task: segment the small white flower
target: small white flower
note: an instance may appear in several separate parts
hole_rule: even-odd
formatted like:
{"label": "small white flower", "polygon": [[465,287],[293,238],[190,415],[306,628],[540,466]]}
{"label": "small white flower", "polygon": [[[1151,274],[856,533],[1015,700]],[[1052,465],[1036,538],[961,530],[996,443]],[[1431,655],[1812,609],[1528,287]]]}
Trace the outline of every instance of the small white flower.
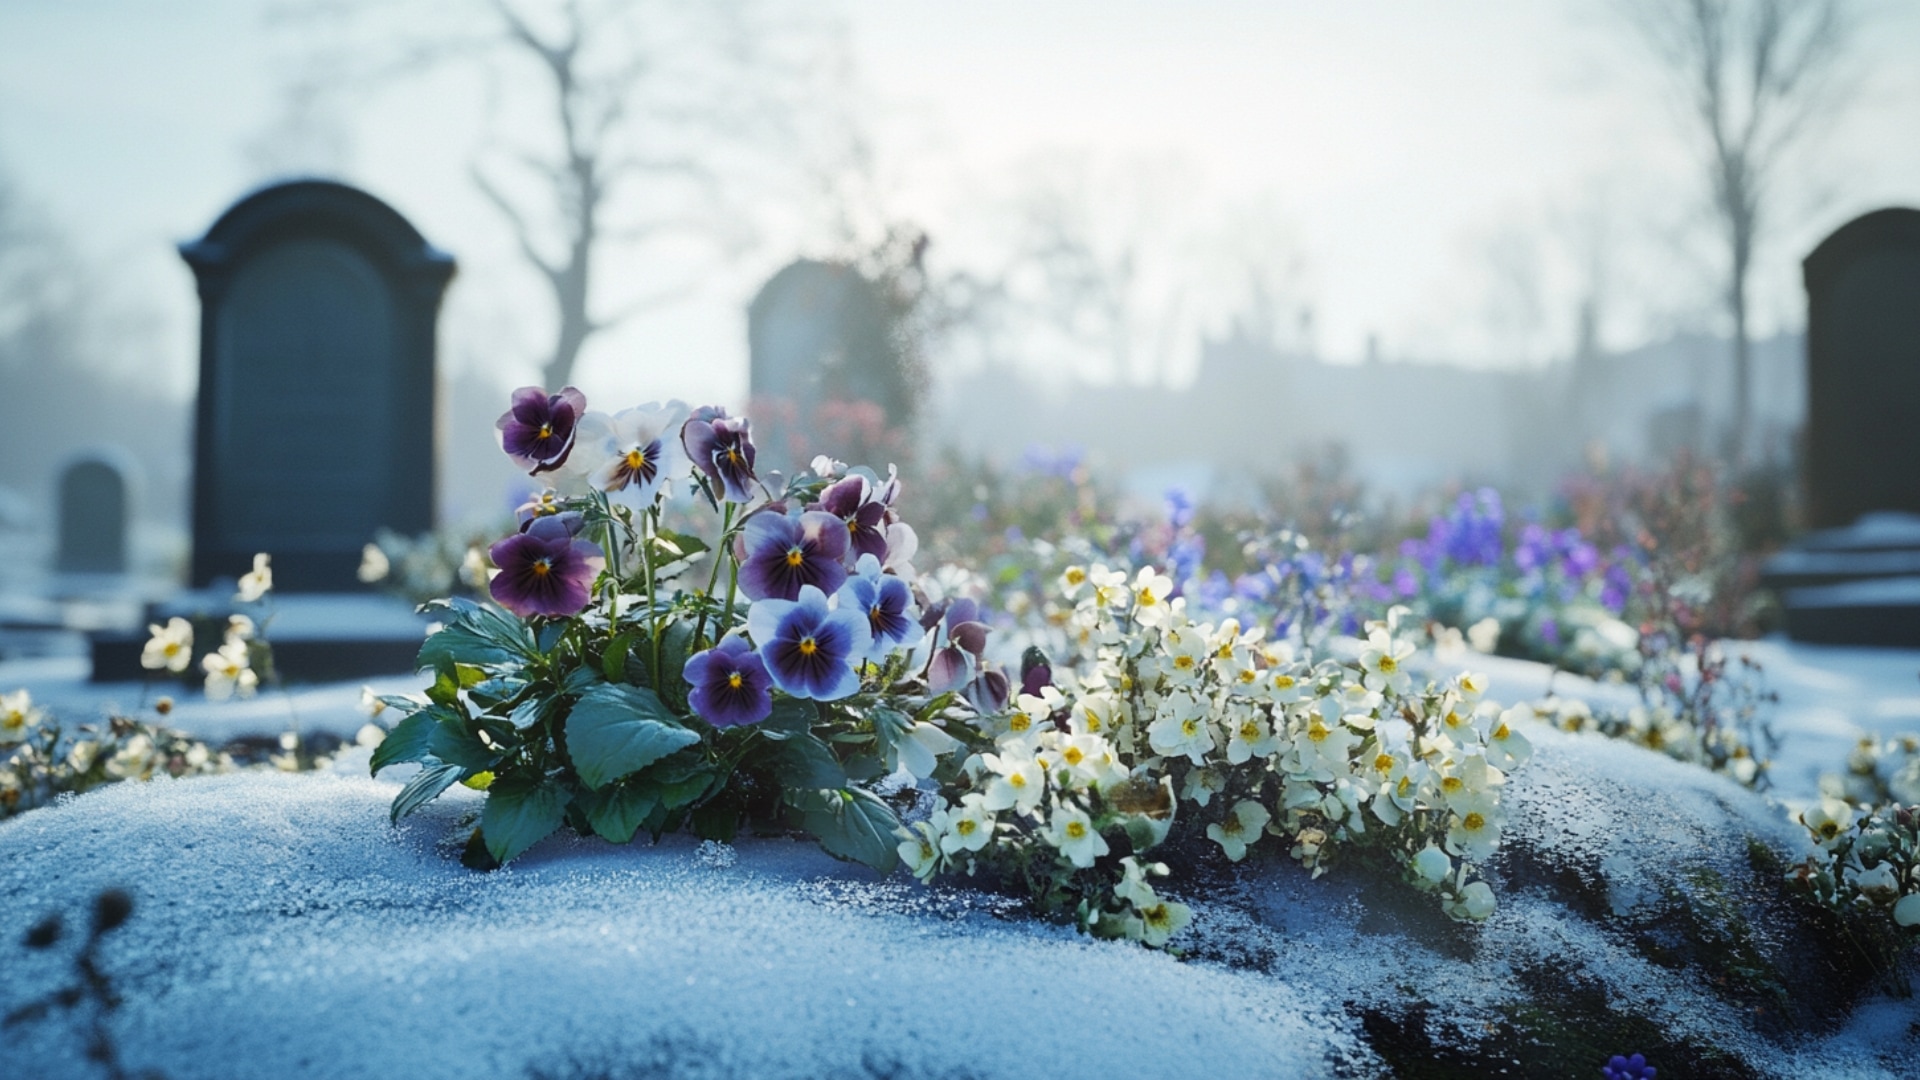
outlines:
{"label": "small white flower", "polygon": [[927,821],[920,821],[897,833],[905,837],[897,846],[898,854],[911,873],[922,882],[927,882],[940,870],[943,860],[939,847],[939,827]]}
{"label": "small white flower", "polygon": [[1165,945],[1170,938],[1190,925],[1192,921],[1191,909],[1185,904],[1162,900],[1144,909],[1137,909],[1143,928],[1142,940],[1148,945],[1157,948]]}
{"label": "small white flower", "polygon": [[937,758],[958,748],[961,744],[938,727],[923,721],[918,722],[886,748],[883,758],[886,767],[892,770],[904,770],[917,779],[931,776],[937,764]]}
{"label": "small white flower", "polygon": [[820,454],[813,458],[809,467],[811,472],[816,476],[823,479],[831,479],[848,469],[847,463],[838,461],[826,454]]}
{"label": "small white flower", "polygon": [[1076,599],[1089,580],[1088,570],[1084,566],[1070,565],[1062,572],[1058,585],[1061,595],[1068,600]]}
{"label": "small white flower", "polygon": [[370,748],[376,748],[384,742],[388,733],[385,729],[376,724],[369,723],[363,725],[356,733],[354,739],[355,745]]}
{"label": "small white flower", "polygon": [[1497,618],[1487,617],[1477,622],[1466,631],[1468,645],[1477,652],[1488,654],[1493,653],[1497,646],[1501,631],[1501,624]]}
{"label": "small white flower", "polygon": [[1115,886],[1115,896],[1139,910],[1158,903],[1158,897],[1147,879],[1148,875],[1165,876],[1169,869],[1162,863],[1141,864],[1135,856],[1126,856],[1121,860],[1123,874],[1121,882]]}
{"label": "small white flower", "polygon": [[1264,715],[1256,709],[1247,709],[1229,719],[1227,757],[1230,764],[1238,765],[1256,757],[1270,757],[1279,749],[1279,740]]}
{"label": "small white flower", "polygon": [[1913,893],[1902,897],[1894,906],[1892,915],[1896,923],[1904,927],[1911,927],[1920,924],[1920,893]]}
{"label": "small white flower", "polygon": [[1124,705],[1119,696],[1110,692],[1100,692],[1086,695],[1078,700],[1069,714],[1069,727],[1074,734],[1097,734],[1104,737],[1110,735],[1124,719]]}
{"label": "small white flower", "polygon": [[1855,813],[1851,806],[1840,800],[1824,797],[1818,804],[1803,811],[1800,816],[1800,822],[1811,832],[1816,843],[1824,849],[1831,850],[1853,824]]}
{"label": "small white flower", "polygon": [[488,564],[487,554],[478,546],[469,546],[463,558],[460,574],[462,581],[475,590],[487,589],[495,572]]}
{"label": "small white flower", "polygon": [[978,793],[968,793],[962,797],[960,808],[948,814],[940,841],[941,851],[950,855],[962,850],[977,853],[992,839],[996,821],[995,813],[985,805],[984,796]]}
{"label": "small white flower", "polygon": [[1107,854],[1110,848],[1095,828],[1089,815],[1077,805],[1063,805],[1056,802],[1049,822],[1041,835],[1077,868],[1090,868],[1096,859]]}
{"label": "small white flower", "polygon": [[1451,917],[1459,921],[1481,921],[1489,917],[1496,908],[1496,901],[1490,885],[1483,881],[1476,881],[1467,885],[1456,895],[1447,899],[1443,905],[1445,912]]}
{"label": "small white flower", "polygon": [[1501,713],[1488,735],[1487,746],[1488,757],[1501,768],[1512,769],[1523,765],[1531,758],[1532,744],[1517,729],[1517,720],[1533,715],[1530,707],[1516,706]]}
{"label": "small white flower", "polygon": [[145,778],[154,764],[155,748],[146,734],[135,734],[108,761],[105,766],[107,774],[118,779]]}
{"label": "small white flower", "polygon": [[1453,863],[1447,854],[1434,844],[1430,843],[1413,857],[1411,864],[1416,875],[1423,881],[1431,885],[1437,885],[1445,881],[1453,873]]}
{"label": "small white flower", "polygon": [[68,765],[75,773],[86,773],[91,769],[97,758],[100,747],[99,742],[92,740],[78,740],[70,747],[66,760]]}
{"label": "small white flower", "polygon": [[226,643],[240,642],[244,643],[253,639],[256,634],[256,625],[251,618],[243,614],[231,614],[223,637]]}
{"label": "small white flower", "polygon": [[669,486],[672,479],[685,473],[689,466],[678,432],[688,410],[678,401],[665,403],[650,403],[609,416],[590,412],[583,423],[574,454],[588,470],[587,481],[614,501],[636,510],[649,508]]}
{"label": "small white flower", "polygon": [[362,686],[359,702],[359,709],[362,713],[370,718],[377,718],[385,711],[388,706],[373,690],[370,686]]}
{"label": "small white flower", "polygon": [[1447,850],[1462,857],[1477,861],[1483,861],[1491,856],[1498,847],[1500,826],[1504,823],[1504,814],[1490,800],[1476,805],[1467,805],[1463,811],[1457,809],[1451,819],[1446,840]]}
{"label": "small white flower", "polygon": [[1136,576],[1132,587],[1135,606],[1134,616],[1140,625],[1150,627],[1159,627],[1167,624],[1171,611],[1168,601],[1173,589],[1172,580],[1151,567],[1142,567]]}
{"label": "small white flower", "polygon": [[202,661],[202,668],[205,673],[205,693],[210,700],[224,700],[232,696],[250,697],[258,685],[258,676],[250,667],[247,645],[243,642],[229,640],[216,652],[207,654]]}
{"label": "small white flower", "polygon": [[266,553],[257,553],[253,558],[253,569],[239,579],[235,600],[250,603],[260,600],[274,587],[270,566],[270,556]]}
{"label": "small white flower", "polygon": [[150,637],[142,650],[141,667],[150,670],[164,669],[176,673],[183,672],[191,661],[194,635],[191,624],[184,618],[174,617],[163,627],[154,623],[149,625]]}
{"label": "small white flower", "polygon": [[385,580],[391,572],[391,563],[389,557],[377,544],[369,543],[363,546],[361,561],[357,569],[357,577],[359,581],[370,584]]}
{"label": "small white flower", "polygon": [[1245,857],[1247,846],[1258,839],[1271,817],[1265,806],[1250,800],[1243,800],[1235,805],[1222,822],[1209,825],[1206,831],[1208,838],[1219,844],[1230,861],[1239,862]]}
{"label": "small white flower", "polygon": [[1405,669],[1405,663],[1416,652],[1411,642],[1394,640],[1387,628],[1381,627],[1370,633],[1367,646],[1361,653],[1360,660],[1366,687],[1371,690],[1404,694],[1410,685],[1410,675]]}
{"label": "small white flower", "polygon": [[1207,806],[1214,795],[1224,792],[1227,780],[1212,769],[1199,768],[1189,770],[1183,788],[1181,797],[1203,808]]}
{"label": "small white flower", "polygon": [[1037,760],[1006,755],[996,755],[989,753],[982,756],[983,763],[996,774],[987,787],[985,793],[986,806],[995,811],[1013,809],[1023,814],[1030,814],[1035,811],[1045,794],[1045,771]]}
{"label": "small white flower", "polygon": [[1204,764],[1206,754],[1213,749],[1215,744],[1205,705],[1188,694],[1170,694],[1162,700],[1153,723],[1148,726],[1149,743],[1155,753],[1167,756],[1186,755],[1194,765]]}
{"label": "small white flower", "polygon": [[24,741],[32,728],[39,724],[43,711],[33,706],[29,691],[23,688],[9,694],[0,695],[0,746],[10,746]]}
{"label": "small white flower", "polygon": [[1899,878],[1890,862],[1881,862],[1869,869],[1856,869],[1849,873],[1852,884],[1871,900],[1884,903],[1899,895]]}

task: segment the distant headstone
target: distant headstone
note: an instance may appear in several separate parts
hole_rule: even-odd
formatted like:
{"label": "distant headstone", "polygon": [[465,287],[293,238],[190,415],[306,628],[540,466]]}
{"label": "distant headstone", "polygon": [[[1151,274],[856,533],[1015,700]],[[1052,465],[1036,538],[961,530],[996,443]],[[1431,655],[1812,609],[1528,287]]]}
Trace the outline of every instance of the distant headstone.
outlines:
{"label": "distant headstone", "polygon": [[382,526],[408,535],[433,528],[435,507],[436,323],[440,300],[455,268],[451,257],[429,245],[403,217],[375,197],[336,182],[297,181],[264,188],[235,204],[199,239],[179,248],[197,278],[202,305],[199,397],[196,417],[192,581],[196,586],[247,572],[254,552],[271,552],[276,588],[295,591],[356,590],[360,550]]}
{"label": "distant headstone", "polygon": [[[790,263],[767,282],[749,304],[750,391],[757,411],[785,413],[777,419],[797,436],[791,452],[777,445],[770,448],[782,468],[803,465],[812,452],[859,453],[858,445],[807,442],[825,436],[843,439],[858,433],[848,429],[865,426],[882,429],[904,423],[913,408],[913,390],[902,358],[893,313],[879,287],[849,265],[805,259]],[[869,405],[870,418],[845,407]],[[840,430],[812,432],[805,428],[824,424]]]}
{"label": "distant headstone", "polygon": [[67,466],[58,481],[58,531],[55,568],[61,572],[118,574],[127,570],[128,497],[126,477],[119,466],[103,458],[89,456]]}
{"label": "distant headstone", "polygon": [[1845,527],[1873,510],[1920,513],[1920,210],[1886,208],[1857,218],[1828,237],[1804,260],[1804,275],[1808,296],[1808,412],[1805,465],[1806,503],[1810,525],[1817,528]]}

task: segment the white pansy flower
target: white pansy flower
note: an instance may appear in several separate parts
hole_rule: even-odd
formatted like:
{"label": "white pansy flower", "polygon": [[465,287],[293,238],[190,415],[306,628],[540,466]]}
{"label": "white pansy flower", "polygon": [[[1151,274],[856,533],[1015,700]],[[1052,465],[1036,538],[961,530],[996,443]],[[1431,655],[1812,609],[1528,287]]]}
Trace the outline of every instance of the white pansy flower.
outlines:
{"label": "white pansy flower", "polygon": [[256,635],[257,629],[253,620],[248,616],[236,613],[229,616],[224,635],[224,641],[228,643],[252,641]]}
{"label": "white pansy flower", "polygon": [[152,768],[155,758],[155,748],[150,738],[144,734],[136,734],[126,741],[119,750],[106,763],[105,770],[109,776],[119,779],[144,778]]}
{"label": "white pansy flower", "polygon": [[1202,627],[1190,625],[1169,629],[1161,638],[1163,654],[1160,666],[1166,677],[1176,685],[1187,685],[1199,681],[1206,673],[1212,649]]}
{"label": "white pansy flower", "polygon": [[357,579],[363,583],[372,584],[386,579],[391,571],[391,560],[377,544],[369,543],[363,546],[361,561],[356,572]]}
{"label": "white pansy flower", "polygon": [[1167,625],[1172,614],[1169,599],[1174,588],[1172,580],[1152,567],[1142,567],[1137,574],[1132,585],[1135,619],[1141,626],[1156,627]]}
{"label": "white pansy flower", "polygon": [[1870,899],[1882,903],[1892,900],[1899,894],[1899,879],[1891,863],[1881,862],[1869,869],[1853,869],[1848,874],[1852,884]]}
{"label": "white pansy flower", "polygon": [[653,402],[611,415],[589,413],[583,419],[573,455],[586,470],[588,483],[614,501],[637,511],[651,506],[669,486],[672,479],[686,472],[689,466],[678,432],[687,415],[686,405],[676,401],[664,404]]}
{"label": "white pansy flower", "polygon": [[1406,693],[1410,684],[1410,675],[1405,669],[1405,662],[1413,656],[1415,649],[1411,642],[1395,640],[1385,627],[1376,629],[1369,635],[1368,644],[1361,654],[1359,662],[1365,674],[1364,678],[1367,689],[1398,694]]}
{"label": "white pansy flower", "polygon": [[1278,751],[1279,741],[1266,718],[1256,709],[1245,709],[1229,717],[1227,755],[1229,763],[1237,765],[1256,757],[1269,757]]}
{"label": "white pansy flower", "polygon": [[883,762],[889,770],[903,770],[917,779],[929,777],[935,770],[938,757],[959,748],[961,744],[937,726],[921,721],[914,724],[884,749]]}
{"label": "white pansy flower", "polygon": [[1214,795],[1223,792],[1226,786],[1226,779],[1213,769],[1205,768],[1189,769],[1180,797],[1203,808],[1207,806]]}
{"label": "white pansy flower", "polygon": [[1032,814],[1045,794],[1045,771],[1038,760],[1007,755],[988,754],[981,756],[985,766],[995,774],[985,790],[985,806],[994,811],[1013,809],[1022,814]]}
{"label": "white pansy flower", "polygon": [[1077,701],[1069,714],[1069,727],[1074,734],[1098,734],[1104,736],[1110,735],[1121,723],[1124,716],[1124,704],[1118,695],[1104,691],[1086,695]]}
{"label": "white pansy flower", "polygon": [[70,749],[66,758],[67,765],[76,773],[86,773],[91,769],[98,756],[100,744],[93,740],[77,740]]}
{"label": "white pansy flower", "polygon": [[1456,894],[1447,898],[1443,903],[1443,908],[1449,916],[1459,921],[1481,921],[1489,917],[1496,908],[1496,901],[1490,885],[1483,881],[1476,881],[1467,885]]}
{"label": "white pansy flower", "polygon": [[1258,839],[1271,817],[1269,811],[1259,803],[1251,800],[1242,800],[1231,809],[1222,822],[1208,825],[1206,832],[1208,838],[1219,844],[1230,861],[1239,862],[1245,857],[1247,846]]}
{"label": "white pansy flower", "polygon": [[1487,756],[1500,768],[1511,769],[1523,765],[1531,758],[1532,744],[1517,729],[1517,721],[1532,715],[1532,710],[1524,706],[1518,706],[1501,712],[1487,738]]}
{"label": "white pansy flower", "polygon": [[251,603],[262,599],[273,587],[273,580],[270,565],[270,556],[266,553],[258,553],[253,556],[252,570],[240,577],[235,599],[241,602]]}
{"label": "white pansy flower", "polygon": [[29,691],[23,688],[8,694],[0,695],[0,746],[10,746],[24,741],[41,719],[42,711],[33,705]]}
{"label": "white pansy flower", "polygon": [[897,851],[902,861],[916,878],[925,883],[939,872],[943,859],[939,846],[940,836],[938,827],[927,821],[920,821],[897,834],[906,837],[897,845]]}
{"label": "white pansy flower", "polygon": [[1205,756],[1215,745],[1205,705],[1188,694],[1170,694],[1161,702],[1154,721],[1148,728],[1149,744],[1156,753],[1167,756],[1187,756],[1194,765],[1204,764]]}
{"label": "white pansy flower", "polygon": [[149,670],[166,670],[176,673],[184,671],[191,661],[194,636],[192,626],[185,618],[173,617],[164,627],[157,624],[149,624],[150,637],[143,648],[141,659],[142,667]]}
{"label": "white pansy flower", "polygon": [[1467,630],[1466,635],[1469,646],[1477,652],[1490,655],[1496,650],[1501,631],[1501,624],[1497,618],[1487,617],[1480,620]]}
{"label": "white pansy flower", "polygon": [[1126,584],[1126,573],[1120,570],[1110,570],[1104,565],[1096,564],[1088,570],[1088,581],[1089,589],[1087,603],[1096,611],[1124,608],[1132,601],[1132,595]]}
{"label": "white pansy flower", "polygon": [[210,700],[223,700],[233,696],[250,697],[258,686],[258,676],[250,667],[247,645],[239,641],[228,641],[216,652],[207,654],[202,661],[202,668],[205,673],[205,693]]}
{"label": "white pansy flower", "polygon": [[1855,813],[1852,807],[1840,800],[1831,798],[1822,798],[1819,803],[1803,811],[1799,818],[1803,825],[1811,832],[1816,843],[1824,849],[1831,850],[1853,824]]}
{"label": "white pansy flower", "polygon": [[1418,878],[1429,885],[1438,885],[1446,881],[1453,872],[1453,864],[1451,858],[1436,845],[1429,843],[1411,859],[1411,867]]}
{"label": "white pansy flower", "polygon": [[984,797],[978,793],[968,793],[962,797],[960,806],[948,812],[944,830],[940,837],[940,849],[949,856],[960,851],[978,852],[992,839],[996,818],[992,810],[986,806]]}
{"label": "white pansy flower", "polygon": [[1089,576],[1087,568],[1079,565],[1069,565],[1062,573],[1059,579],[1059,590],[1063,597],[1073,601],[1088,584]]}
{"label": "white pansy flower", "polygon": [[1056,803],[1050,820],[1042,833],[1047,842],[1054,847],[1076,867],[1083,869],[1090,868],[1096,859],[1107,854],[1110,848],[1095,828],[1089,815],[1077,805]]}
{"label": "white pansy flower", "polygon": [[1500,826],[1504,823],[1504,814],[1490,798],[1482,797],[1481,801],[1467,804],[1452,815],[1446,839],[1446,847],[1449,852],[1474,861],[1483,861],[1491,857],[1498,847]]}
{"label": "white pansy flower", "polygon": [[1185,904],[1162,900],[1144,909],[1136,909],[1142,925],[1142,939],[1147,945],[1158,948],[1165,945],[1167,941],[1190,925],[1192,921],[1191,909]]}

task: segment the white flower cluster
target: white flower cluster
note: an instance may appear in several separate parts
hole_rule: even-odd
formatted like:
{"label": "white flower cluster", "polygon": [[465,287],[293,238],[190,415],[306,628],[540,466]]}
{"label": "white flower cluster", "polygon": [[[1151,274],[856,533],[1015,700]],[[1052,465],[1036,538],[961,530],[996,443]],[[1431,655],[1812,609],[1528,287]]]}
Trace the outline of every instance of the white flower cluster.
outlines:
{"label": "white flower cluster", "polygon": [[1665,705],[1637,705],[1625,710],[1595,710],[1582,699],[1551,696],[1527,705],[1533,717],[1567,732],[1593,732],[1656,750],[1678,760],[1723,772],[1744,785],[1755,786],[1771,763],[1761,758],[1739,731],[1723,725],[1704,730],[1689,713],[1677,713]]}
{"label": "white flower cluster", "polygon": [[1864,810],[1842,799],[1825,796],[1796,815],[1821,852],[1790,871],[1788,879],[1834,910],[1883,910],[1903,929],[1920,928],[1920,809],[1890,805]]}
{"label": "white flower cluster", "polygon": [[1849,756],[1846,774],[1825,774],[1820,778],[1822,795],[1861,805],[1878,806],[1895,803],[1911,806],[1920,805],[1920,735],[1904,734],[1883,740],[1863,736]]}
{"label": "white flower cluster", "polygon": [[[104,731],[87,724],[78,729],[81,737],[67,740],[60,726],[34,705],[25,689],[0,696],[0,818],[44,804],[63,792],[82,791],[110,782],[148,779],[157,774],[180,776],[226,772],[233,769],[232,757],[178,731],[118,716],[111,718]],[[162,710],[171,706],[163,697]]]}
{"label": "white flower cluster", "polygon": [[[205,694],[211,700],[253,696],[261,680],[254,663],[254,651],[266,647],[251,616],[243,614],[230,614],[220,648],[204,655],[201,662]],[[190,664],[194,643],[194,628],[185,618],[173,617],[165,625],[149,624],[150,636],[142,651],[141,664],[144,669],[182,674]],[[269,554],[255,554],[251,571],[241,577],[234,600],[244,603],[260,602],[273,588]]]}
{"label": "white flower cluster", "polygon": [[[1074,906],[1083,927],[1160,945],[1191,918],[1184,907],[1161,900],[1147,880],[1164,869],[1136,857],[1166,838],[1183,803],[1182,841],[1208,840],[1235,863],[1264,838],[1274,837],[1317,876],[1342,845],[1384,848],[1458,920],[1482,920],[1495,909],[1491,888],[1472,869],[1495,851],[1505,819],[1499,796],[1507,771],[1525,762],[1532,749],[1510,718],[1483,701],[1486,679],[1472,674],[1417,688],[1406,666],[1414,651],[1389,622],[1374,624],[1357,662],[1312,661],[1230,619],[1218,625],[1191,620],[1167,577],[1150,567],[1133,576],[1099,565],[1066,569],[1059,586],[1073,607],[1068,627],[1080,661],[988,725],[992,746],[972,756],[941,806],[901,844],[901,855],[922,879],[979,864],[1023,875],[1049,910]],[[1133,855],[1101,862],[1114,853],[1121,834]]]}

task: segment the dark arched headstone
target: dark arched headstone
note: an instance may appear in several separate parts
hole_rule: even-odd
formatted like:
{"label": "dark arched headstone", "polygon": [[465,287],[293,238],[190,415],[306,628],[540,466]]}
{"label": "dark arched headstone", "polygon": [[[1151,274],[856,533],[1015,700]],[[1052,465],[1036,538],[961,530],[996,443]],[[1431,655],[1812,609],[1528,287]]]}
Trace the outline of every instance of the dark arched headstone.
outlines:
{"label": "dark arched headstone", "polygon": [[100,458],[86,458],[70,464],[61,475],[58,487],[58,531],[55,567],[59,572],[123,574],[127,567],[128,508],[126,479],[120,467]]}
{"label": "dark arched headstone", "polygon": [[1886,209],[1863,215],[1834,232],[1804,260],[1804,274],[1808,297],[1808,419],[1806,439],[1805,478],[1809,524],[1817,528],[1843,527],[1874,510],[1920,513],[1920,210]]}
{"label": "dark arched headstone", "polygon": [[356,574],[362,548],[381,527],[412,534],[433,528],[435,500],[435,355],[438,306],[455,267],[451,257],[435,249],[398,213],[371,195],[331,181],[298,181],[265,188],[235,204],[199,239],[179,249],[196,276],[202,302],[200,383],[196,425],[192,577],[195,586],[246,572],[256,551],[272,553],[276,588],[297,591],[360,589]]}

